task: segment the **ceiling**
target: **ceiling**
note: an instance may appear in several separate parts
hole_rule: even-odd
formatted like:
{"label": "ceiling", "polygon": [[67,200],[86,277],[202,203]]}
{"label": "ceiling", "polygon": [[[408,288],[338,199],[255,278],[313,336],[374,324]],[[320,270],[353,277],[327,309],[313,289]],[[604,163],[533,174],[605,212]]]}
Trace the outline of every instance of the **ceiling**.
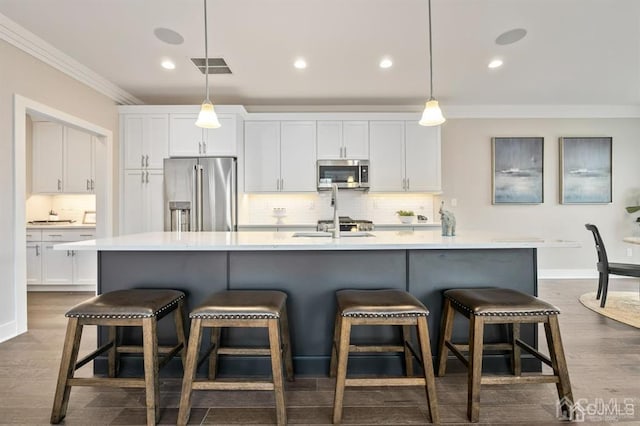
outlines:
{"label": "ceiling", "polygon": [[[213,101],[218,104],[265,105],[421,105],[428,96],[428,31],[427,0],[208,0],[209,57],[223,56],[234,74],[210,76]],[[435,96],[444,105],[640,105],[640,0],[432,0],[434,84]],[[197,104],[204,98],[204,77],[190,61],[191,57],[204,57],[203,1],[197,0],[0,0],[1,13],[147,104]],[[182,45],[165,44],[153,36],[156,27],[170,28],[185,37]],[[523,40],[509,45],[496,45],[496,36],[515,27],[529,31]],[[176,61],[176,69],[168,72],[159,66],[165,56]],[[299,55],[305,57],[309,65],[305,70],[295,69],[292,64]],[[388,70],[377,66],[383,56],[390,56],[395,64]],[[498,56],[505,61],[500,69],[487,69],[488,62]]]}

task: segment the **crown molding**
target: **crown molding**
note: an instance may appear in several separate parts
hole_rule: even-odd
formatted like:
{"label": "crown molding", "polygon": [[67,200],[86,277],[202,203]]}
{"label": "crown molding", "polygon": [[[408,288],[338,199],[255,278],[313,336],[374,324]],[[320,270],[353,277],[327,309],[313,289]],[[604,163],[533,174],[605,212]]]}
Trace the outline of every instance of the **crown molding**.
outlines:
{"label": "crown molding", "polygon": [[16,23],[4,15],[0,13],[0,39],[8,43],[38,59],[112,99],[120,104],[144,104],[141,100],[122,89],[37,36]]}
{"label": "crown molding", "polygon": [[592,118],[640,118],[640,105],[447,105],[440,104],[446,119],[479,118]]}

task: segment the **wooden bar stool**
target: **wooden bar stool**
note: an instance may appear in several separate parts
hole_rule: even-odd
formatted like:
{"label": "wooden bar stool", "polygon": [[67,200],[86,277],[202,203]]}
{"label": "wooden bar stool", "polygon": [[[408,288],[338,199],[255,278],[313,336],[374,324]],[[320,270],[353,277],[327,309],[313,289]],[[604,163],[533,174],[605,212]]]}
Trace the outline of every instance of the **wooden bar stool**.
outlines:
{"label": "wooden bar stool", "polygon": [[[421,302],[409,293],[399,290],[341,290],[336,292],[337,308],[330,372],[330,376],[336,376],[334,403],[333,423],[340,423],[342,418],[344,391],[346,386],[424,386],[432,423],[438,423],[439,419],[431,352],[427,322],[428,310]],[[404,352],[407,377],[347,378],[348,355],[353,352]],[[403,345],[350,345],[351,327],[355,325],[371,325],[402,326]],[[421,356],[416,353],[410,342],[410,326],[416,326],[420,345]],[[413,375],[412,354],[420,360],[424,373],[424,377],[408,377]]]}
{"label": "wooden bar stool", "polygon": [[[482,289],[452,289],[444,292],[444,305],[439,346],[438,376],[445,376],[447,358],[449,349],[468,369],[468,400],[467,415],[471,422],[479,422],[480,385],[488,384],[539,383],[556,383],[558,395],[564,412],[570,409],[569,405],[573,404],[573,397],[557,317],[560,312],[557,308],[531,295],[510,289],[494,288]],[[482,363],[483,349],[509,350],[512,357],[513,376],[495,375],[482,377]],[[521,323],[543,323],[549,348],[550,358],[520,339],[520,327]],[[512,324],[512,342],[493,344],[483,344],[484,324]],[[521,375],[521,348],[553,368],[553,374]],[[468,345],[455,344],[451,341],[453,329],[454,316],[456,311],[469,318],[469,340]],[[468,358],[464,356],[462,352],[468,352]]]}
{"label": "wooden bar stool", "polygon": [[[282,362],[283,356],[287,380],[293,381],[293,367],[286,307],[286,294],[279,291],[257,290],[233,290],[216,293],[210,296],[197,308],[190,313],[191,323],[189,343],[177,424],[186,425],[190,415],[192,390],[273,390],[275,394],[277,421],[279,426],[287,423],[283,381]],[[247,381],[223,381],[215,380],[218,354],[233,355],[269,355],[271,360],[272,381],[259,380]],[[263,327],[268,329],[269,349],[255,348],[220,347],[220,332],[222,327]],[[198,362],[203,328],[212,328],[210,346],[202,359]],[[209,357],[209,374],[207,379],[196,379],[196,368]]]}
{"label": "wooden bar stool", "polygon": [[[71,386],[100,386],[130,388],[144,388],[146,393],[147,425],[155,425],[157,421],[159,402],[159,391],[158,370],[179,352],[185,362],[185,338],[183,318],[184,312],[183,306],[185,295],[181,291],[157,289],[132,289],[115,291],[99,295],[77,305],[66,313],[68,321],[55,397],[50,421],[55,424],[60,422],[66,415]],[[109,341],[81,360],[77,361],[83,325],[109,326]],[[144,358],[144,378],[116,378],[120,353],[142,353]],[[157,337],[157,321],[173,311],[178,343],[172,347],[159,347]],[[74,372],[103,353],[108,351],[108,378],[95,377],[91,378],[75,378]],[[135,326],[142,327],[143,341],[142,346],[118,345],[117,330],[121,326]],[[161,362],[158,358],[158,353],[166,355]]]}

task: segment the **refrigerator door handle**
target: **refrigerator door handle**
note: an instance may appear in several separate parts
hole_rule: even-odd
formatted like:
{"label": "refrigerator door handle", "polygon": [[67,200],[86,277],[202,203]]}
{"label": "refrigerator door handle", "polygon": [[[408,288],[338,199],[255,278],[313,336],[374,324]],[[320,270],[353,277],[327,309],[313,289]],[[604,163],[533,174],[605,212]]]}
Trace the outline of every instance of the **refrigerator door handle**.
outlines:
{"label": "refrigerator door handle", "polygon": [[203,169],[202,165],[197,164],[195,167],[196,176],[195,174],[195,194],[194,192],[195,200],[195,231],[203,231]]}

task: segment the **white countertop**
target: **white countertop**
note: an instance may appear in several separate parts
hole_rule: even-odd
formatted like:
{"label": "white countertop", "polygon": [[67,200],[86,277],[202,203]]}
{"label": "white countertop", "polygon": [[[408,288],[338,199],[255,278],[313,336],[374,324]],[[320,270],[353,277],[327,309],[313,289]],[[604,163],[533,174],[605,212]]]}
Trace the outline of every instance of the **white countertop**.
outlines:
{"label": "white countertop", "polygon": [[126,235],[116,237],[59,244],[54,247],[59,250],[147,251],[247,251],[310,250],[314,251],[339,250],[467,249],[526,248],[541,248],[545,247],[564,248],[580,247],[580,243],[573,241],[544,239],[528,236],[503,235],[486,232],[460,232],[454,237],[442,237],[439,231],[408,231],[373,231],[374,237],[344,237],[334,240],[329,237],[293,237],[293,232],[201,232],[197,233],[187,232],[158,232]]}
{"label": "white countertop", "polygon": [[67,223],[63,224],[26,224],[26,229],[95,229],[97,225],[93,224],[73,223],[70,224]]}

